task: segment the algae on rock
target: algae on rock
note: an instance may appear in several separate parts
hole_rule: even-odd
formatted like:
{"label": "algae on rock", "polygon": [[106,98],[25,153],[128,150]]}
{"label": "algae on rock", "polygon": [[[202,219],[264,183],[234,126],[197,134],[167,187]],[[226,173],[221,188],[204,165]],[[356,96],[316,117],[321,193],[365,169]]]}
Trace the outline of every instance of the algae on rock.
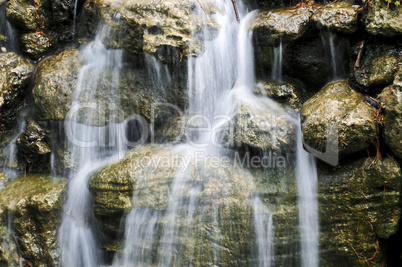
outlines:
{"label": "algae on rock", "polygon": [[54,266],[59,264],[59,249],[57,239],[57,230],[61,221],[61,214],[64,198],[64,192],[67,181],[64,179],[55,179],[51,177],[38,175],[30,176],[25,177],[18,177],[12,180],[6,182],[0,192],[0,225],[6,225],[10,222],[11,228],[7,231],[12,231],[18,244],[21,255],[26,262],[35,262],[35,266]]}
{"label": "algae on rock", "polygon": [[[376,248],[379,239],[384,240],[397,232],[399,228],[398,223],[401,217],[401,189],[402,175],[400,167],[395,161],[388,157],[373,163],[371,158],[359,159],[335,168],[319,167],[318,191],[320,226],[321,262],[322,266],[333,266],[333,262],[339,262],[340,265],[345,264],[349,266],[362,266],[366,264],[366,260],[380,266],[383,261],[385,252],[382,245]],[[375,254],[376,250],[379,250],[373,259],[369,260]]]}

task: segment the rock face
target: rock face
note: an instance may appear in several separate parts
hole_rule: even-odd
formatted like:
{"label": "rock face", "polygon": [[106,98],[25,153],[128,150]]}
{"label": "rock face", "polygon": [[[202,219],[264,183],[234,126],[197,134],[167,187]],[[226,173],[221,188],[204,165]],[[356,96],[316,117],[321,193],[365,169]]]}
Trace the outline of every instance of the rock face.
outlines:
{"label": "rock face", "polygon": [[[370,2],[370,7],[366,10],[364,15],[362,19],[368,32],[373,35],[382,35],[388,37],[396,36],[402,34],[402,18],[400,14],[400,10],[391,4],[390,3],[390,8],[387,8],[387,1],[375,0]],[[368,0],[363,0],[364,6],[368,6]]]}
{"label": "rock face", "polygon": [[[384,259],[384,247],[379,240],[387,239],[398,231],[398,222],[401,217],[401,187],[402,175],[400,167],[396,162],[389,158],[381,160],[374,164],[371,159],[367,158],[352,162],[336,168],[320,168],[318,190],[320,229],[320,254],[321,258],[320,266],[333,266],[334,261],[340,266],[359,266],[367,260],[376,265],[381,265]],[[378,248],[377,255],[373,256]]]}
{"label": "rock face", "polygon": [[[354,62],[352,62],[350,67],[351,71],[350,79],[358,84],[355,85],[362,91],[371,91],[377,88],[382,88],[392,83],[396,74],[402,63],[402,53],[397,47],[385,45],[368,44],[364,51],[363,56],[360,61],[360,66],[357,68],[353,67]],[[357,58],[358,48],[354,50]]]}
{"label": "rock face", "polygon": [[378,99],[384,111],[385,115],[385,119],[383,135],[382,135],[386,144],[390,147],[391,151],[398,157],[402,160],[402,132],[399,126],[402,125],[402,84],[400,83],[402,76],[402,72],[400,71],[395,80],[394,84],[385,88],[378,97]]}
{"label": "rock face", "polygon": [[167,47],[176,48],[183,53],[187,53],[190,46],[190,42],[193,41],[192,49],[194,53],[202,52],[202,48],[199,37],[204,26],[207,26],[213,29],[217,28],[217,24],[210,18],[207,22],[202,18],[204,14],[198,14],[193,11],[199,7],[199,3],[202,3],[204,9],[208,14],[214,11],[209,3],[205,1],[182,1],[178,0],[160,1],[146,1],[142,0],[128,1],[102,0],[96,2],[99,13],[105,23],[112,28],[106,42],[107,47],[114,48],[125,48],[130,54],[138,54],[144,51],[153,54],[161,52]]}
{"label": "rock face", "polygon": [[47,53],[55,44],[55,40],[52,36],[44,34],[45,33],[26,33],[28,34],[23,34],[21,37],[22,51],[27,54],[30,55],[31,58],[36,60]]}
{"label": "rock face", "polygon": [[[64,179],[55,179],[44,176],[29,176],[25,178],[21,177],[7,182],[1,190],[0,199],[0,222],[3,228],[10,222],[11,230],[7,226],[5,230],[13,237],[14,242],[18,242],[18,247],[26,265],[35,263],[36,266],[56,266],[59,262],[59,252],[57,240],[57,231],[61,218],[61,213],[64,197],[63,191],[67,183]],[[6,249],[4,254],[0,252],[0,255],[8,255],[6,253],[15,253],[9,261],[6,258],[7,264],[12,264],[18,257],[18,253],[15,248],[9,251]]]}
{"label": "rock face", "polygon": [[302,102],[301,95],[300,91],[295,88],[295,86],[289,83],[267,82],[264,81],[257,84],[257,87],[253,91],[255,94],[269,97],[280,103],[288,105],[294,109],[298,111],[301,107]]}
{"label": "rock face", "polygon": [[33,1],[23,0],[11,0],[7,2],[7,18],[22,34],[21,40],[23,52],[33,59],[38,59],[48,53],[50,49],[55,48],[60,44],[71,41],[74,35],[74,25],[79,24],[76,18],[74,12],[78,12],[85,0],[69,1],[71,0],[60,0],[56,1],[46,0],[37,0]]}
{"label": "rock face", "polygon": [[35,85],[33,89],[33,94],[35,101],[35,105],[39,119],[40,120],[64,120],[67,112],[70,108],[73,90],[75,89],[77,83],[79,70],[82,65],[82,59],[79,52],[74,49],[68,49],[55,56],[45,60],[39,64],[35,79]]}
{"label": "rock face", "polygon": [[314,6],[308,6],[300,8],[292,7],[280,8],[263,12],[258,15],[252,26],[254,33],[256,44],[263,44],[267,46],[272,45],[277,45],[281,39],[286,43],[301,38],[307,31],[311,29],[311,25],[310,21],[314,11]]}
{"label": "rock face", "polygon": [[[271,99],[267,99],[255,97],[255,98],[241,100],[236,112],[228,124],[228,131],[225,132],[224,138],[227,142],[229,147],[235,148],[238,150],[246,149],[257,150],[261,152],[273,151],[278,152],[283,152],[288,151],[293,147],[295,139],[295,119],[285,112]],[[239,97],[239,100],[243,98]]]}
{"label": "rock face", "polygon": [[7,131],[13,128],[19,113],[24,104],[24,99],[27,94],[27,89],[30,77],[33,70],[33,66],[23,60],[23,58],[13,53],[0,53],[0,122],[1,132]]}
{"label": "rock face", "polygon": [[[304,144],[316,150],[337,156],[341,158],[354,153],[364,150],[376,136],[376,126],[372,108],[366,104],[362,95],[351,88],[346,80],[341,80],[328,84],[315,95],[304,103],[301,114],[303,138]],[[330,150],[328,152],[329,144],[336,144]]]}
{"label": "rock face", "polygon": [[[101,170],[90,179],[90,188],[95,198],[94,209],[95,214],[101,221],[102,228],[109,234],[121,231],[120,220],[122,213],[127,213],[131,205],[133,213],[152,212],[157,218],[155,240],[155,244],[148,255],[152,255],[153,260],[164,257],[164,241],[173,242],[172,247],[178,251],[175,261],[179,265],[184,265],[190,261],[195,265],[205,266],[217,260],[220,266],[244,265],[249,263],[251,250],[249,242],[253,239],[252,210],[247,200],[254,191],[254,184],[249,173],[241,169],[237,169],[229,162],[219,166],[209,161],[194,165],[194,161],[190,160],[190,164],[186,165],[182,161],[188,157],[194,157],[187,147],[172,149],[168,147],[151,147],[147,146],[132,149],[124,160]],[[163,240],[163,227],[170,229],[169,221],[170,199],[183,195],[183,199],[179,200],[180,213],[175,221],[178,225],[177,239]],[[188,222],[188,211],[181,203],[188,203],[187,201],[197,201],[190,225]],[[173,189],[172,181],[183,178],[183,187]],[[170,195],[172,190],[180,190],[173,193],[181,195]],[[140,218],[131,214],[136,221]],[[142,246],[137,242],[133,247]],[[219,257],[214,259],[214,251]],[[131,193],[134,198],[130,204]],[[216,209],[220,210],[217,217]]]}
{"label": "rock face", "polygon": [[[153,77],[149,75],[146,69],[134,68],[136,69],[126,68],[119,72],[116,81],[116,72],[108,68],[103,70],[85,71],[84,84],[81,84],[81,91],[77,93],[79,70],[83,65],[80,53],[76,50],[70,49],[44,61],[39,66],[33,91],[35,102],[40,120],[64,120],[71,107],[72,101],[77,100],[86,104],[70,116],[77,116],[80,122],[90,125],[102,126],[111,121],[120,122],[133,115],[142,115],[144,119],[150,122],[160,121],[175,110],[166,108],[159,104],[166,103],[185,105],[176,100],[183,90],[182,85],[175,83],[177,80],[165,85],[166,91],[154,85]],[[97,109],[92,109],[92,116],[80,115],[96,104]],[[93,89],[93,79],[97,79],[97,86]]]}
{"label": "rock face", "polygon": [[18,150],[17,155],[19,160],[24,167],[26,171],[37,172],[48,172],[50,168],[50,163],[51,149],[49,143],[48,137],[44,130],[35,122],[31,120],[28,120],[26,129],[23,131],[16,141],[16,143]]}
{"label": "rock face", "polygon": [[339,1],[341,2],[331,3],[318,8],[312,19],[319,30],[326,30],[339,32],[347,34],[353,34],[357,29],[357,8],[354,8],[349,2],[343,1]]}

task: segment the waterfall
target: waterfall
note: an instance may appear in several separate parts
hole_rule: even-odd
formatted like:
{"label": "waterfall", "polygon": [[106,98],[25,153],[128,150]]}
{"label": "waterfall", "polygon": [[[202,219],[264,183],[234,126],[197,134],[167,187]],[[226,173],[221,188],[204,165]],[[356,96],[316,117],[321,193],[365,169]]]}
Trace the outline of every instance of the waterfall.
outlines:
{"label": "waterfall", "polygon": [[279,82],[282,82],[282,64],[283,52],[283,48],[282,37],[280,37],[279,45],[273,48],[273,55],[274,59],[272,64],[272,72],[271,76],[272,80]]}
{"label": "waterfall", "polygon": [[73,40],[76,34],[75,31],[76,26],[77,12],[78,0],[75,0],[74,4],[73,19],[73,31],[72,29],[73,38]]}
{"label": "waterfall", "polygon": [[11,167],[12,167],[16,168],[18,164],[17,163],[17,149],[16,142],[20,134],[25,130],[26,126],[25,115],[27,115],[23,113],[18,120],[16,130],[12,139],[6,148],[8,153],[6,154],[8,155],[4,162],[2,173],[6,174],[7,179],[15,177],[18,173],[10,168]]}
{"label": "waterfall", "polygon": [[298,196],[299,208],[299,224],[301,236],[302,267],[314,267],[318,266],[318,257],[319,250],[318,246],[319,242],[319,229],[318,214],[317,191],[317,175],[315,162],[315,158],[306,152],[303,148],[301,129],[299,125],[297,133],[297,160],[296,175],[299,198]]}
{"label": "waterfall", "polygon": [[326,32],[321,32],[320,35],[326,56],[328,59],[332,74],[331,80],[335,80],[340,78],[346,75],[346,71],[344,67],[344,56],[347,50],[348,45],[346,39],[339,36],[333,32],[330,31]]}
{"label": "waterfall", "polygon": [[273,214],[269,212],[262,201],[257,197],[253,200],[254,208],[254,219],[255,229],[257,234],[258,254],[258,263],[259,267],[270,267],[273,259],[274,253],[274,241],[273,236],[274,232],[273,221]]}
{"label": "waterfall", "polygon": [[[80,70],[77,87],[74,93],[72,105],[66,121],[65,126],[72,161],[77,163],[76,170],[71,171],[69,177],[68,195],[64,207],[64,212],[58,238],[61,244],[62,262],[64,266],[98,266],[100,255],[95,234],[95,219],[92,213],[91,200],[88,184],[90,173],[107,163],[120,158],[124,155],[126,149],[123,143],[125,133],[122,124],[111,122],[104,126],[95,126],[90,124],[103,118],[97,118],[96,112],[104,108],[96,105],[95,93],[97,89],[99,79],[110,70],[113,82],[111,90],[118,90],[119,82],[119,72],[122,66],[122,50],[107,50],[102,43],[102,36],[108,34],[108,28],[104,27],[98,31],[96,39],[90,43],[81,51],[85,64]],[[80,102],[84,94],[93,95],[92,102]],[[116,103],[116,99],[110,99],[110,103]],[[113,95],[118,95],[118,91]]]}
{"label": "waterfall", "polygon": [[17,52],[19,51],[19,44],[18,37],[16,31],[11,24],[7,21],[6,16],[6,2],[4,2],[0,7],[0,47],[2,42],[1,35],[3,34],[6,39],[4,42],[7,50]]}

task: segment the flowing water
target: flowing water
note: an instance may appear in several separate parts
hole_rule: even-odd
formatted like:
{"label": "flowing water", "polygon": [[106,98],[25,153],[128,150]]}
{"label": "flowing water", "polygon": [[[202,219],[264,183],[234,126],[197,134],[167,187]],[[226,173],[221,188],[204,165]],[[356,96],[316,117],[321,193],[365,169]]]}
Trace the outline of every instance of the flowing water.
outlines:
{"label": "flowing water", "polygon": [[[255,185],[247,171],[233,166],[233,177],[223,179],[217,173],[221,170],[211,168],[208,164],[195,162],[196,155],[223,157],[234,153],[225,147],[222,128],[234,115],[243,103],[279,116],[285,116],[289,122],[300,128],[299,122],[269,98],[252,95],[255,84],[251,24],[257,12],[247,12],[241,1],[237,3],[240,16],[240,24],[236,20],[231,0],[218,0],[214,3],[220,11],[212,16],[221,27],[215,39],[205,42],[205,51],[201,56],[188,59],[189,116],[210,122],[210,131],[205,131],[194,127],[186,144],[173,148],[174,153],[180,153],[192,163],[179,167],[169,186],[166,207],[163,211],[139,205],[144,196],[139,190],[133,192],[133,209],[125,219],[124,247],[121,254],[117,254],[113,261],[113,266],[178,266],[185,254],[188,266],[196,265],[203,260],[213,265],[220,265],[222,253],[228,249],[218,243],[231,222],[223,220],[222,209],[229,209],[219,200],[245,196],[243,200],[251,211],[250,220],[255,232],[255,245],[250,241],[250,251],[256,250],[256,260],[249,264],[264,267],[274,265],[275,249],[275,211],[268,210],[256,193]],[[64,207],[63,219],[59,234],[62,250],[62,261],[64,266],[97,266],[103,264],[100,256],[95,219],[91,211],[91,197],[87,186],[91,172],[106,164],[122,158],[128,149],[123,142],[125,130],[122,124],[111,122],[104,126],[89,126],[94,114],[79,112],[98,108],[95,103],[82,103],[80,99],[82,94],[95,92],[100,78],[106,70],[112,71],[113,86],[110,90],[118,88],[118,75],[122,67],[122,50],[106,50],[101,41],[102,36],[107,34],[107,28],[98,31],[98,36],[81,51],[86,64],[80,69],[79,79],[69,118],[65,126],[70,143],[69,149],[73,161],[77,163],[75,169],[71,171],[67,200]],[[315,167],[313,159],[303,150],[299,132],[297,144],[297,180],[299,195],[299,215],[301,238],[302,267],[318,266],[318,228]],[[166,68],[150,55],[145,55],[149,75],[154,78],[154,85],[163,90],[166,79],[170,79]],[[206,229],[198,238],[208,240],[211,244],[209,259],[199,259],[198,241],[190,238],[200,225]],[[275,79],[282,81],[282,41],[276,54]],[[207,203],[203,197],[212,179],[214,189]],[[236,189],[235,180],[241,185]],[[204,36],[210,35],[205,28]],[[109,101],[116,102],[116,98]]]}
{"label": "flowing water", "polygon": [[296,176],[299,196],[298,200],[299,204],[299,222],[302,244],[302,266],[307,267],[314,267],[318,266],[318,258],[319,230],[318,215],[317,188],[317,175],[316,171],[315,158],[307,153],[303,148],[301,128],[298,126],[297,139],[297,151]]}
{"label": "flowing water", "polygon": [[280,40],[279,45],[273,48],[273,53],[274,59],[272,68],[272,72],[271,76],[272,80],[279,82],[282,82],[282,66],[283,50],[283,46],[282,37],[280,37]]}
{"label": "flowing water", "polygon": [[[123,141],[125,132],[121,124],[111,122],[107,125],[100,127],[83,124],[81,120],[97,120],[97,110],[101,108],[96,105],[95,100],[82,103],[80,100],[85,93],[95,95],[99,79],[109,71],[112,71],[113,87],[108,89],[117,91],[119,85],[119,72],[122,66],[122,50],[106,50],[100,39],[107,33],[107,27],[98,30],[98,36],[81,51],[85,64],[80,70],[77,87],[74,93],[72,107],[68,115],[69,119],[65,123],[66,134],[69,142],[69,151],[71,155],[71,161],[76,163],[75,170],[72,170],[69,176],[68,198],[64,206],[64,212],[61,226],[59,230],[59,239],[62,251],[62,262],[64,266],[98,266],[100,258],[94,226],[95,219],[91,211],[91,197],[87,186],[90,173],[105,164],[122,157],[126,151]],[[113,103],[117,99],[109,99]]]}
{"label": "flowing water", "polygon": [[335,33],[330,31],[328,32],[321,32],[320,34],[324,49],[327,58],[330,59],[329,62],[332,74],[329,80],[335,80],[340,78],[346,75],[346,72],[344,64],[344,57],[348,47],[346,39],[339,36]]}

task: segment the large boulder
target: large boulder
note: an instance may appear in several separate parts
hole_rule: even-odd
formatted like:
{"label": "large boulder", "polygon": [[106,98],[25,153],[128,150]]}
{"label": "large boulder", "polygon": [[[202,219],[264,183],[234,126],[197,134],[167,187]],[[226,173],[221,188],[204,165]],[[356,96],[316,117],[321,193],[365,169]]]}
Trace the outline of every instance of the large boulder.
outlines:
{"label": "large boulder", "polygon": [[394,84],[385,88],[378,97],[378,101],[379,100],[385,114],[385,119],[384,124],[383,135],[384,141],[389,147],[394,154],[402,160],[402,133],[401,129],[402,121],[402,71],[399,72],[396,78]]}
{"label": "large boulder", "polygon": [[78,50],[74,49],[68,49],[55,56],[46,59],[39,64],[35,77],[35,85],[33,89],[33,94],[36,109],[39,120],[64,120],[67,112],[70,108],[72,98],[72,94],[77,84],[79,70],[83,64],[81,56]]}
{"label": "large boulder", "polygon": [[[402,54],[398,46],[379,44],[368,44],[363,50],[358,67],[352,66],[355,64],[355,60],[350,61],[350,79],[360,91],[368,92],[366,91],[376,91],[383,88],[388,85],[392,84],[395,76],[402,63]],[[359,48],[356,46],[353,53],[356,58],[359,51]]]}
{"label": "large boulder", "polygon": [[340,167],[333,168],[323,167],[319,168],[318,192],[320,227],[320,253],[321,257],[320,266],[333,266],[335,261],[340,266],[362,266],[368,263],[380,266],[386,257],[386,250],[389,249],[386,239],[397,233],[399,228],[398,224],[401,218],[401,187],[402,175],[400,166],[392,159],[388,157],[373,163],[371,158],[355,160]]}
{"label": "large boulder", "polygon": [[17,156],[21,164],[25,167],[25,171],[30,172],[48,172],[50,169],[50,164],[51,150],[47,133],[35,122],[31,120],[28,120],[26,128],[16,140],[16,145],[18,149]]}
{"label": "large boulder", "polygon": [[[166,47],[178,49],[183,54],[189,53],[190,43],[192,52],[199,53],[202,51],[202,42],[200,42],[202,35],[202,31],[205,26],[215,29],[218,27],[211,16],[205,16],[205,14],[195,12],[195,9],[202,5],[204,11],[211,15],[216,11],[208,1],[182,1],[178,0],[160,1],[145,1],[141,0],[129,1],[101,0],[96,2],[99,13],[104,23],[111,27],[105,42],[107,47],[116,48],[123,48],[132,54],[138,54],[144,52],[152,54],[157,54],[157,52],[163,52]],[[179,57],[179,53],[175,56]]]}
{"label": "large boulder", "polygon": [[310,99],[305,102],[301,111],[301,116],[303,139],[305,145],[317,151],[334,157],[334,159],[341,158],[365,150],[375,138],[377,134],[377,130],[372,107],[365,102],[363,95],[351,89],[346,79],[329,83]]}
{"label": "large boulder", "polygon": [[402,17],[400,14],[400,7],[395,7],[392,1],[387,8],[387,1],[377,0],[364,0],[362,1],[366,9],[364,15],[362,19],[368,32],[373,35],[380,35],[388,37],[396,36],[402,34]]}
{"label": "large boulder", "polygon": [[291,151],[294,147],[296,136],[295,128],[296,119],[279,107],[275,101],[267,98],[255,96],[249,96],[246,100],[239,95],[239,104],[234,115],[227,125],[228,129],[224,135],[224,140],[229,147],[239,150],[248,150],[262,152],[266,152],[270,151],[282,153]]}
{"label": "large boulder", "polygon": [[[141,259],[151,262],[156,260],[163,261],[170,251],[178,251],[174,254],[175,262],[179,265],[185,265],[190,261],[195,265],[205,266],[215,262],[222,266],[245,265],[250,261],[250,250],[255,243],[253,243],[254,227],[252,220],[253,213],[248,201],[255,190],[251,175],[247,171],[235,167],[228,158],[222,162],[219,157],[204,157],[205,161],[196,159],[196,154],[188,146],[173,148],[158,146],[148,146],[132,149],[122,161],[98,171],[90,180],[90,188],[94,197],[94,212],[100,221],[103,230],[110,235],[121,230],[120,218],[132,208],[126,227],[126,235],[130,235],[131,231],[141,231],[142,227],[156,227],[150,230],[156,234],[148,237],[152,240],[133,235],[132,239],[126,240],[126,247],[122,257],[136,256],[135,252],[137,248],[144,249],[144,255],[150,256]],[[176,202],[179,206],[175,218],[172,212]],[[169,238],[170,231],[176,231],[175,238]],[[130,221],[134,221],[135,225],[130,225]],[[142,242],[151,242],[150,246]],[[173,217],[174,223],[170,223]]]}
{"label": "large boulder", "polygon": [[[36,266],[57,266],[59,263],[59,248],[57,240],[57,230],[61,221],[61,211],[63,206],[64,196],[64,192],[67,182],[65,179],[55,179],[51,177],[37,175],[33,176],[28,175],[27,177],[20,177],[6,182],[1,190],[0,199],[0,224],[13,236],[14,242],[18,242],[18,250],[26,265],[33,264]],[[15,253],[15,249],[9,251]],[[17,257],[18,253],[13,257]]]}
{"label": "large boulder", "polygon": [[286,43],[293,41],[300,38],[311,29],[311,18],[314,12],[315,8],[314,6],[308,6],[304,7],[290,7],[274,9],[261,12],[257,17],[252,26],[254,37],[256,44],[266,46],[273,45],[277,45],[281,40]]}
{"label": "large boulder", "polygon": [[1,132],[12,130],[20,111],[24,105],[24,99],[28,92],[27,89],[30,78],[34,67],[29,63],[25,62],[23,58],[13,53],[0,53],[0,122]]}
{"label": "large boulder", "polygon": [[352,4],[346,1],[342,1],[323,5],[322,7],[318,8],[312,19],[319,30],[326,30],[350,34],[354,33],[357,29],[357,19],[358,15],[357,11],[358,9],[352,6]]}

